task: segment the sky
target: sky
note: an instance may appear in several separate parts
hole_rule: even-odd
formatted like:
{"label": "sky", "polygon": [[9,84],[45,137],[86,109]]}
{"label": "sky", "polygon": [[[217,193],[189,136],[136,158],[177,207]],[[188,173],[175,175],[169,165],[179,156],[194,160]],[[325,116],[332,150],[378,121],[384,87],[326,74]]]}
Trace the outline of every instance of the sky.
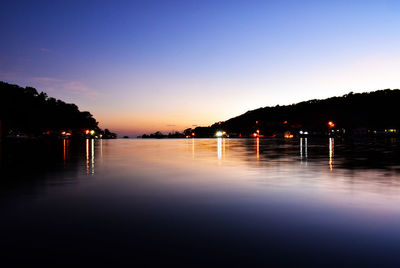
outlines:
{"label": "sky", "polygon": [[23,86],[32,86],[50,96],[78,105],[81,110],[90,111],[100,123],[100,127],[109,129],[121,135],[136,135],[158,131],[180,131],[190,127],[211,125],[260,107],[290,104],[307,100],[343,95],[351,91],[362,92],[390,88],[400,88],[400,1],[350,1],[266,1],[183,0],[179,1],[160,0],[156,1],[57,1],[36,1],[2,0],[0,11],[0,80]]}

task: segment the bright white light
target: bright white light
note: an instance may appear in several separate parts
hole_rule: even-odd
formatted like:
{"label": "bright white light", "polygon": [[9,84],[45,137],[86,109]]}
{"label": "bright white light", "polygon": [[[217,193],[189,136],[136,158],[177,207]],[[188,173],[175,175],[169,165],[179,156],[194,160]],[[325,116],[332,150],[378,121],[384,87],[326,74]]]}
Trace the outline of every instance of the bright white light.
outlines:
{"label": "bright white light", "polygon": [[303,133],[306,135],[308,135],[308,132],[306,131]]}
{"label": "bright white light", "polygon": [[223,136],[223,132],[219,131],[217,132],[216,133],[217,138],[218,137],[222,137]]}
{"label": "bright white light", "polygon": [[303,131],[299,131],[300,134],[303,134]]}

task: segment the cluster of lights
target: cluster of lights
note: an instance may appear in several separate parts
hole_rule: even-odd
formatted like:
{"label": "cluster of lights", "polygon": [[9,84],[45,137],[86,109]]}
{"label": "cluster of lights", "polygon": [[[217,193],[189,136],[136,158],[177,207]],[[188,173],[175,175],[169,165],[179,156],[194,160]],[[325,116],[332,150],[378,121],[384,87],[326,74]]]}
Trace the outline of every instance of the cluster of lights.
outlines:
{"label": "cluster of lights", "polygon": [[[227,134],[226,133],[225,131],[217,131],[215,135],[217,137],[222,137]],[[263,135],[260,135],[260,130],[256,130],[256,132],[251,135],[254,137],[260,137]],[[294,135],[290,133],[288,133],[284,135],[285,138],[289,138],[289,139],[294,137]],[[307,135],[310,133],[307,131],[300,130],[299,133],[301,135]],[[328,124],[329,128],[334,128],[335,126],[335,124],[331,121],[329,121]],[[287,121],[283,121],[283,124],[287,124],[289,122]],[[391,130],[392,132],[396,132],[395,130]],[[256,124],[258,124],[258,121],[256,121]],[[192,133],[192,136],[194,136],[194,133]],[[221,123],[220,121],[219,124]]]}
{"label": "cluster of lights", "polygon": [[288,139],[290,139],[294,137],[294,135],[289,133],[287,134],[285,134],[284,137]]}
{"label": "cluster of lights", "polygon": [[217,131],[215,135],[217,136],[215,137],[221,137],[227,134],[226,133],[225,131]]}
{"label": "cluster of lights", "polygon": [[87,130],[84,132],[88,135],[91,134],[89,135],[94,135],[95,133],[95,131],[93,130]]}
{"label": "cluster of lights", "polygon": [[61,134],[67,136],[71,136],[71,133],[70,132],[62,131]]}
{"label": "cluster of lights", "polygon": [[187,135],[186,138],[190,138],[190,137],[194,138],[195,137],[195,133],[193,132],[192,131],[191,135]]}
{"label": "cluster of lights", "polygon": [[260,137],[260,130],[257,129],[255,133],[252,134],[252,136],[256,137]]}

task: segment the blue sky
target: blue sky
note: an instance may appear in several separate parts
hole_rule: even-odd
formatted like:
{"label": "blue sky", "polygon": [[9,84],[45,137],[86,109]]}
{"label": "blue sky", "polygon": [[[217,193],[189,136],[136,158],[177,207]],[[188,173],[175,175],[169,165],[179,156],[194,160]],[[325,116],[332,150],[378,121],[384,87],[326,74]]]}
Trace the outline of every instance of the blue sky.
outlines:
{"label": "blue sky", "polygon": [[321,98],[348,93],[400,87],[400,15],[400,1],[176,1],[54,1],[2,1],[0,12],[0,28],[2,35],[0,46],[0,80],[25,86],[30,85],[53,96],[78,105],[80,109],[91,111],[103,127],[112,129],[122,134],[137,134],[159,130],[180,130],[193,125],[206,125],[238,115],[249,110],[269,105],[286,104],[316,98]]}

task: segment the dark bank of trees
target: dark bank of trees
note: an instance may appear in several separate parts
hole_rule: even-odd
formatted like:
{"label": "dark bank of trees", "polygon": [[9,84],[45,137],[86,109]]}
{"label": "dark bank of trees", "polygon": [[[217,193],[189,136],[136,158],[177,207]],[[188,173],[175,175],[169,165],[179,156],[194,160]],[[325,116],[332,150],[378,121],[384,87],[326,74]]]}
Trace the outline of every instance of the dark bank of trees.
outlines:
{"label": "dark bank of trees", "polygon": [[185,138],[185,137],[184,133],[178,132],[177,131],[168,133],[169,134],[163,134],[162,132],[158,131],[157,132],[149,134],[142,134],[144,135],[137,137],[140,138],[155,138],[159,139],[164,138]]}
{"label": "dark bank of trees", "polygon": [[70,104],[54,98],[48,97],[46,93],[42,92],[38,93],[37,89],[30,87],[25,88],[0,81],[0,118],[3,132],[3,136],[17,135],[18,134],[30,136],[55,135],[65,131],[75,136],[84,134],[88,130],[94,130],[96,134],[111,138],[116,136],[108,130],[104,131],[98,127],[98,123],[91,113],[87,111],[81,112],[75,104]]}
{"label": "dark bank of trees", "polygon": [[[209,137],[215,135],[216,131],[221,130],[225,131],[233,136],[251,136],[258,130],[264,136],[275,136],[286,131],[291,131],[297,134],[301,130],[317,134],[326,134],[331,131],[336,131],[342,134],[351,135],[388,132],[397,133],[400,129],[400,114],[399,110],[400,96],[400,90],[393,90],[388,89],[367,93],[350,93],[340,97],[333,97],[321,100],[310,100],[290,105],[259,108],[223,122],[216,123],[209,127],[199,127],[193,130],[197,137]],[[334,126],[328,124],[330,121],[334,123]]]}

